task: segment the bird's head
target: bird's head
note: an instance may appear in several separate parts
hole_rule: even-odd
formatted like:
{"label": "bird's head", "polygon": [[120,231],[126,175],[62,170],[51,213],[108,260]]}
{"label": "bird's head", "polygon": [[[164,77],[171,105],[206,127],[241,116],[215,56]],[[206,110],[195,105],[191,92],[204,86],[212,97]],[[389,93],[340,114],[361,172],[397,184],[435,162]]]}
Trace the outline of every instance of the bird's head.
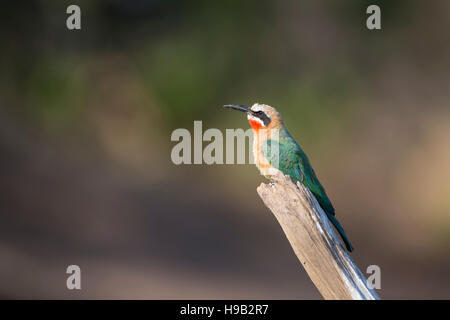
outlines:
{"label": "bird's head", "polygon": [[256,103],[250,108],[242,105],[225,105],[224,107],[240,111],[247,113],[247,117],[250,124],[253,130],[266,129],[277,129],[281,127],[283,123],[281,116],[276,109],[268,105]]}

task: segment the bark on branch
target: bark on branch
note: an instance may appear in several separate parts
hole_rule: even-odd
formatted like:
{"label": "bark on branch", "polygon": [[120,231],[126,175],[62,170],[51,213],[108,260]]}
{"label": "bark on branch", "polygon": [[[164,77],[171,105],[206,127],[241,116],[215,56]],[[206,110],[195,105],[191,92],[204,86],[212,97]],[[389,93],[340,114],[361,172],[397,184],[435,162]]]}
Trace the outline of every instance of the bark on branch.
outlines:
{"label": "bark on branch", "polygon": [[345,249],[331,226],[325,213],[309,190],[299,183],[295,185],[289,177],[281,174],[273,177],[274,183],[262,184],[256,189],[265,204],[274,214],[281,226],[295,253],[315,285],[325,299],[369,299],[378,300],[379,298],[375,291],[368,286],[367,280],[355,264]]}

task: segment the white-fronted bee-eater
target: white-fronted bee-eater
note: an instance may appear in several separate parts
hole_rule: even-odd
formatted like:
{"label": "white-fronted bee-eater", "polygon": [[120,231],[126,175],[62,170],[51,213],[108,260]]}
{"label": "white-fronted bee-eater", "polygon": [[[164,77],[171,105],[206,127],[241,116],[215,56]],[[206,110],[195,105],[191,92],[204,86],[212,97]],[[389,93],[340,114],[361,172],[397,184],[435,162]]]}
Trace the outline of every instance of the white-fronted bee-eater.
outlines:
{"label": "white-fronted bee-eater", "polygon": [[342,227],[335,217],[335,210],[324,189],[311,166],[308,158],[304,152],[288,131],[281,116],[276,109],[268,105],[255,103],[251,108],[241,105],[225,105],[224,107],[243,112],[247,114],[248,120],[253,131],[253,156],[255,160],[255,164],[263,175],[270,179],[270,176],[279,171],[304,185],[313,194],[331,222],[339,233],[343,240],[348,251],[352,252],[353,248]]}

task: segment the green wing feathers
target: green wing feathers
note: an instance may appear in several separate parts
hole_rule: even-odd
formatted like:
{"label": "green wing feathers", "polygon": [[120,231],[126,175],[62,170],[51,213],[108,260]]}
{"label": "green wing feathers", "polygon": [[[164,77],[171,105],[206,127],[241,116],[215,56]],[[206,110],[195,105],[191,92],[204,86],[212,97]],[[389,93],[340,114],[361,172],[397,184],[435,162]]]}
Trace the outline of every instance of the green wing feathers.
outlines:
{"label": "green wing feathers", "polygon": [[[299,181],[309,189],[313,193],[323,210],[328,214],[334,215],[335,210],[332,205],[316,175],[309,163],[307,156],[295,142],[291,143],[278,143],[277,141],[267,140],[263,145],[263,151],[264,155],[271,165],[275,167],[293,179]],[[278,147],[279,158],[278,165],[276,161],[277,153],[272,151]]]}
{"label": "green wing feathers", "polygon": [[[285,174],[290,176],[295,181],[299,181],[311,191],[326,214],[336,229],[340,234],[347,248],[347,250],[351,252],[353,248],[342,227],[334,216],[335,215],[335,211],[324,189],[310,164],[306,155],[293,138],[288,135],[283,139],[280,139],[280,142],[273,140],[266,140],[262,146],[264,155],[270,164],[281,171]],[[278,152],[274,152],[278,149]]]}

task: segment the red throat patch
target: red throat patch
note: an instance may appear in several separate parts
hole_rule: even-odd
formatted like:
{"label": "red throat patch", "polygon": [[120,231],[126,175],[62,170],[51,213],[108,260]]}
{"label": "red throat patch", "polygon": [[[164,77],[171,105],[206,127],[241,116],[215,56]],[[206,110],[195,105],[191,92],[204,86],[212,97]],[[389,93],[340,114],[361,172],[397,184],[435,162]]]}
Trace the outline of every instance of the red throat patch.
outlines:
{"label": "red throat patch", "polygon": [[248,120],[253,130],[257,131],[262,128],[262,127],[261,123],[255,120]]}

